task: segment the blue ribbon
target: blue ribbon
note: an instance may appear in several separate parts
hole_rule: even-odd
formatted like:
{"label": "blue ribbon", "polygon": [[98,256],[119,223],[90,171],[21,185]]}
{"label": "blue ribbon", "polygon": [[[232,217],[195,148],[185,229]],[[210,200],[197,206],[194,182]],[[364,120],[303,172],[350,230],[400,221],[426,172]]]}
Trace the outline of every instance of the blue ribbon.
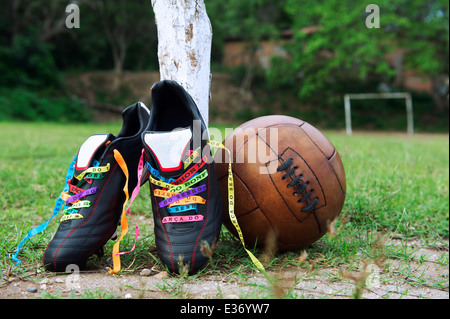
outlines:
{"label": "blue ribbon", "polygon": [[159,179],[164,182],[169,183],[171,183],[176,180],[172,178],[167,178],[163,176],[161,176],[160,172],[151,166],[149,162],[146,163],[147,168],[154,177]]}
{"label": "blue ribbon", "polygon": [[[30,230],[23,240],[19,244],[16,249],[16,253],[11,257],[13,261],[15,261],[18,266],[21,262],[21,260],[17,258],[23,244],[29,239],[35,235],[45,230],[50,222],[59,212],[64,202],[60,193],[54,207],[53,213],[49,220],[42,224]],[[63,191],[61,193],[65,192],[69,190],[68,182],[73,176],[75,169],[75,165],[77,157],[76,155],[67,171],[65,183]]]}
{"label": "blue ribbon", "polygon": [[168,212],[173,214],[175,213],[179,213],[184,212],[189,210],[193,210],[197,211],[197,205],[195,204],[187,204],[189,205],[184,205],[171,207],[167,207]]}

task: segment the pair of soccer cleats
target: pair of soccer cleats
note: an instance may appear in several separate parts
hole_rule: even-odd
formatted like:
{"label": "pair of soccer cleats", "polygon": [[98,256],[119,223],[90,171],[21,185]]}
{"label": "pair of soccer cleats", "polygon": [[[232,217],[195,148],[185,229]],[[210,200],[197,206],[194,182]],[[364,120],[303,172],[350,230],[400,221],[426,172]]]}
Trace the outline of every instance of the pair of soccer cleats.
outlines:
{"label": "pair of soccer cleats", "polygon": [[[87,259],[94,254],[102,255],[104,245],[115,235],[118,225],[122,224],[122,235],[113,248],[113,272],[120,271],[119,243],[128,229],[127,216],[130,212],[131,203],[139,192],[141,185],[148,181],[150,188],[151,205],[154,219],[154,229],[157,252],[162,263],[172,273],[186,272],[193,274],[202,268],[211,257],[204,253],[202,246],[211,247],[219,237],[222,221],[222,204],[208,140],[208,129],[194,101],[180,85],[173,81],[161,81],[152,86],[152,102],[151,113],[141,101],[123,110],[123,126],[117,137],[110,134],[94,134],[83,143],[68,170],[64,188],[55,205],[53,216],[63,210],[59,227],[44,253],[43,261],[45,268],[51,271],[65,271],[67,266],[75,264],[81,269],[85,268]],[[13,259],[17,260],[21,242]],[[29,235],[42,231],[34,229]],[[136,239],[139,230],[136,226]]]}

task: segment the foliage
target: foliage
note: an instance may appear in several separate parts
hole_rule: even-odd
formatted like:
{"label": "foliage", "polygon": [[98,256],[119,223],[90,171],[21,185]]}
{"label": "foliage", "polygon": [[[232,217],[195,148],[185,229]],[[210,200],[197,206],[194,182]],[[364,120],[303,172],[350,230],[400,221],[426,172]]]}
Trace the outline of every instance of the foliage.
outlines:
{"label": "foliage", "polygon": [[285,1],[276,2],[265,0],[250,0],[246,1],[232,0],[226,2],[217,0],[211,0],[206,2],[207,9],[211,22],[215,28],[214,29],[219,31],[221,35],[227,38],[233,38],[249,40],[257,43],[262,37],[273,36],[277,36],[282,17],[282,9],[281,4]]}
{"label": "foliage", "polygon": [[227,1],[211,0],[206,4],[208,13],[213,26],[214,34],[213,48],[218,45],[223,47],[223,42],[227,39],[232,39],[246,42],[246,49],[244,54],[245,68],[241,85],[242,90],[249,90],[254,79],[257,67],[256,54],[259,48],[260,41],[266,38],[278,38],[281,34],[280,30],[289,26],[289,21],[284,14],[283,7],[284,1],[254,0],[240,1],[242,0],[233,0]]}
{"label": "foliage", "polygon": [[[371,1],[344,0],[320,0],[316,1],[294,0],[269,1],[265,0],[206,0],[205,4],[213,27],[213,39],[212,56],[215,67],[221,64],[225,42],[230,39],[248,42],[244,66],[234,72],[240,74],[241,90],[246,91],[256,88],[298,95],[304,104],[314,105],[324,109],[342,104],[342,93],[376,91],[382,87],[392,90],[400,89],[398,80],[407,68],[432,80],[432,100],[443,117],[448,117],[449,27],[449,5],[447,1],[439,0],[424,1],[418,0],[377,1],[380,11],[380,28],[367,28],[365,24],[368,13],[366,7]],[[65,25],[65,6],[73,1],[67,0],[5,0],[4,10],[0,10],[0,88],[26,88],[41,96],[65,95],[60,74],[96,70],[158,70],[156,26],[150,0],[130,1],[79,0],[80,14],[80,28],[68,29]],[[261,39],[279,39],[285,30],[292,30],[293,37],[286,47],[288,58],[274,58],[269,70],[258,69],[257,53]],[[395,68],[385,57],[397,50],[403,50],[403,59]],[[242,114],[250,114],[249,110],[242,110]],[[12,93],[2,98],[9,100]],[[224,70],[220,65],[217,69]]]}
{"label": "foliage", "polygon": [[14,38],[11,47],[0,47],[0,87],[15,87],[19,86],[26,87],[33,89],[48,89],[59,87],[60,83],[59,73],[54,61],[51,50],[51,45],[41,42],[35,37],[18,35]]}
{"label": "foliage", "polygon": [[85,121],[90,121],[90,115],[89,111],[85,105],[75,98],[46,96],[41,93],[18,87],[13,89],[0,89],[0,121],[11,120],[36,121],[80,122]]}
{"label": "foliage", "polygon": [[12,45],[17,37],[33,38],[38,47],[51,44],[52,48],[51,54],[53,59],[60,70],[72,70],[113,69],[115,61],[113,55],[122,54],[124,69],[156,69],[158,65],[157,56],[157,42],[156,27],[150,1],[143,0],[129,1],[80,0],[76,2],[79,6],[80,18],[80,28],[67,29],[65,22],[67,15],[65,11],[66,6],[74,1],[66,0],[24,0],[20,1],[6,0],[4,7],[0,12],[0,45],[6,47]]}
{"label": "foliage", "polygon": [[[291,61],[277,61],[268,77],[274,85],[280,76],[282,84],[294,80],[299,88],[299,97],[305,99],[310,99],[322,92],[326,92],[325,96],[329,98],[343,86],[347,91],[352,91],[352,83],[356,81],[364,83],[374,92],[382,82],[393,86],[395,71],[387,62],[386,55],[397,49],[406,49],[405,64],[411,66],[425,75],[432,76],[444,73],[448,75],[448,2],[435,0],[425,3],[421,1],[377,1],[380,11],[380,28],[367,28],[365,23],[367,18],[366,7],[369,3],[350,0],[344,1],[336,0],[326,1],[286,0],[285,10],[291,15],[293,21],[294,41],[287,46]],[[315,32],[305,32],[304,28],[313,26],[317,28]],[[287,70],[290,66],[290,71],[283,73],[278,70]]]}
{"label": "foliage", "polygon": [[8,0],[0,15],[0,105],[1,111],[0,120],[53,121],[84,121],[90,119],[90,114],[84,104],[74,97],[70,97],[62,82],[62,72],[68,72],[97,69],[111,69],[114,65],[119,72],[124,68],[133,69],[156,68],[157,64],[156,49],[156,28],[153,18],[151,4],[144,0],[131,2],[79,1],[80,11],[80,28],[69,29],[65,25],[66,14],[65,8],[71,1],[66,0],[36,1],[16,1]]}
{"label": "foliage", "polygon": [[[83,10],[97,17],[95,23],[101,23],[104,36],[108,41],[111,51],[114,63],[115,72],[122,73],[127,54],[132,43],[139,43],[142,49],[149,49],[148,44],[152,45],[156,45],[155,37],[156,27],[152,20],[153,12],[147,0],[136,0],[132,1],[118,0],[114,1],[96,0],[92,2],[91,10],[89,11],[89,6]],[[148,50],[143,51],[148,54]]]}
{"label": "foliage", "polygon": [[387,2],[382,4],[397,17],[405,17],[403,24],[392,24],[393,31],[401,46],[407,48],[406,57],[406,65],[426,76],[435,75],[443,73],[448,75],[449,69],[449,2],[442,0],[426,1],[426,2],[418,0],[408,1],[404,1],[393,3]]}

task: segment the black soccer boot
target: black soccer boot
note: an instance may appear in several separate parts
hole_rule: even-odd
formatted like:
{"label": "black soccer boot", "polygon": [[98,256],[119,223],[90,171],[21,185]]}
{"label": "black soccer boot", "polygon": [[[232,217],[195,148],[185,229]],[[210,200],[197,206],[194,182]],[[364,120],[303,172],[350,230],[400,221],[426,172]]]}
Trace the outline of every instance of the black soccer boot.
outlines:
{"label": "black soccer boot", "polygon": [[86,266],[86,260],[95,253],[102,254],[103,247],[115,232],[124,209],[124,205],[130,193],[138,183],[137,168],[142,152],[141,136],[149,124],[149,111],[143,103],[139,102],[130,106],[123,111],[123,127],[117,136],[110,134],[95,134],[88,138],[81,146],[76,157],[73,174],[66,185],[67,191],[61,194],[64,201],[63,215],[56,233],[45,251],[43,261],[46,269],[52,271],[64,271],[68,265],[75,264],[81,269]]}
{"label": "black soccer boot", "polygon": [[146,168],[150,185],[151,199],[155,228],[156,247],[161,261],[172,273],[186,273],[193,274],[202,268],[209,260],[215,242],[219,237],[222,221],[222,204],[209,145],[207,144],[208,130],[204,120],[191,96],[178,84],[173,81],[166,80],[154,84],[152,88],[152,104],[150,120],[148,131],[141,136],[145,151]]}

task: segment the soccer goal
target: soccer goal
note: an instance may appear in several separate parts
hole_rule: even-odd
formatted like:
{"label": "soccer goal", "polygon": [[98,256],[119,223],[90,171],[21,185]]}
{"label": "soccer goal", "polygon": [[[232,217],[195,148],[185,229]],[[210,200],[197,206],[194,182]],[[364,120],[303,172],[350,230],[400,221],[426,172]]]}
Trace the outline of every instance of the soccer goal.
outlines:
{"label": "soccer goal", "polygon": [[406,107],[407,127],[407,131],[408,135],[413,135],[414,131],[413,114],[412,99],[410,93],[362,93],[360,94],[345,94],[344,97],[345,113],[346,131],[347,135],[352,135],[351,114],[351,107],[350,103],[351,99],[355,100],[374,99],[405,99]]}

